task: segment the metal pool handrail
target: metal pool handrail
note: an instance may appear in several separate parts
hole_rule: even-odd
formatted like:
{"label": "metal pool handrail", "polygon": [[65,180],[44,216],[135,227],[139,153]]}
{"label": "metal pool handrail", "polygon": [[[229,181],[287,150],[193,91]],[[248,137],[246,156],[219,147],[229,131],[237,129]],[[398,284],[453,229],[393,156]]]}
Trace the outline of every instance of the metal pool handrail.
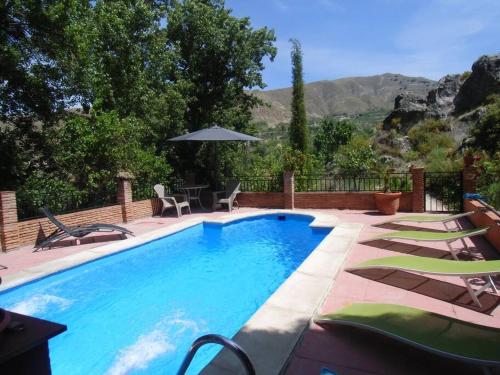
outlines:
{"label": "metal pool handrail", "polygon": [[176,375],[184,375],[196,353],[200,347],[206,344],[212,343],[221,345],[227,348],[233,352],[238,358],[242,363],[246,371],[247,375],[256,375],[254,367],[245,351],[235,342],[223,336],[215,334],[207,334],[196,339],[191,346],[178,371]]}

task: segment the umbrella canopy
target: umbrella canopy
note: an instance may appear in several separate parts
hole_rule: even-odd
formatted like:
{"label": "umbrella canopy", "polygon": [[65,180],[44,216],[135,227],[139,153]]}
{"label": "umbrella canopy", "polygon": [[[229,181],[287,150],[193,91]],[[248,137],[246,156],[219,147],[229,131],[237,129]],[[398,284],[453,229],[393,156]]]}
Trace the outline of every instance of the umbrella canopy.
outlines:
{"label": "umbrella canopy", "polygon": [[249,141],[261,141],[261,139],[256,137],[251,136],[220,127],[216,125],[209,128],[199,130],[194,132],[179,136],[169,139],[169,141],[234,141],[240,141],[244,142]]}

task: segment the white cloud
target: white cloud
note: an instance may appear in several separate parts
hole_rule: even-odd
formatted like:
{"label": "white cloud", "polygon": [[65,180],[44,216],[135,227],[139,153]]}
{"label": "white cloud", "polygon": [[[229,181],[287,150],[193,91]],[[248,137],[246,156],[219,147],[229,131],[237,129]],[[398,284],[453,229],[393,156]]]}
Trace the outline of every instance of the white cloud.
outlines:
{"label": "white cloud", "polygon": [[289,8],[289,6],[285,1],[281,0],[274,0],[273,2],[275,6],[276,7],[281,11],[287,11]]}
{"label": "white cloud", "polygon": [[329,11],[339,12],[344,10],[344,6],[341,5],[338,0],[319,0],[318,3],[320,7]]}

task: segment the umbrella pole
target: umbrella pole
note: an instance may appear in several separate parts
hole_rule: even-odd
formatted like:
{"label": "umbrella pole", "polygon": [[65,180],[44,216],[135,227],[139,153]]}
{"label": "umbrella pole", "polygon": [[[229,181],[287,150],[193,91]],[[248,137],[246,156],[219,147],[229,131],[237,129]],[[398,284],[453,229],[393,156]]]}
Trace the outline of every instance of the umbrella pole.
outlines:
{"label": "umbrella pole", "polygon": [[218,143],[219,142],[215,141],[215,182],[215,190],[218,191],[219,189],[219,162],[218,147]]}

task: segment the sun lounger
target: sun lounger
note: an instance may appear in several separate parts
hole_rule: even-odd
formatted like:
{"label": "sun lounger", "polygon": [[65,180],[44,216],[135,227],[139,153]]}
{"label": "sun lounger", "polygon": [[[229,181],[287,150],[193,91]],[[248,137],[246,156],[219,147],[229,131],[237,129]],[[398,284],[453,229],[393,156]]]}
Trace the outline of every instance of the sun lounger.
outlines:
{"label": "sun lounger", "polygon": [[185,194],[175,194],[184,201],[178,201],[175,195],[169,196],[165,196],[165,189],[163,185],[158,184],[153,187],[155,191],[162,204],[162,211],[160,216],[162,216],[164,212],[168,209],[176,208],[177,217],[182,217],[182,208],[187,208],[190,215],[191,213],[190,205]]}
{"label": "sun lounger", "polygon": [[[421,274],[433,275],[452,276],[460,277],[464,282],[469,293],[474,302],[480,307],[482,306],[477,297],[480,294],[490,287],[494,292],[498,294],[498,290],[495,285],[492,276],[500,274],[500,260],[484,261],[466,261],[462,262],[453,260],[449,260],[415,256],[393,256],[387,257],[377,258],[360,263],[348,268],[348,271],[354,270],[371,269],[383,269],[405,271]],[[486,283],[478,290],[474,290],[469,280],[475,278],[485,278]]]}
{"label": "sun lounger", "polygon": [[327,328],[338,325],[360,328],[386,336],[425,351],[453,359],[466,362],[483,367],[487,371],[492,367],[500,367],[500,329],[483,326],[471,323],[434,313],[400,305],[388,304],[355,303],[330,314],[321,315],[314,318],[314,322],[322,327]]}
{"label": "sun lounger", "polygon": [[[454,259],[458,260],[457,254],[464,250],[468,250],[467,244],[463,239],[484,234],[488,231],[488,227],[483,228],[476,228],[452,232],[441,232],[419,231],[396,231],[379,234],[367,240],[359,241],[359,243],[364,243],[376,240],[385,240],[398,239],[418,241],[441,242],[445,242],[450,252]],[[464,249],[458,250],[452,248],[450,244],[460,239],[464,245]]]}
{"label": "sun lounger", "polygon": [[116,225],[110,224],[95,223],[95,224],[77,226],[73,227],[68,227],[61,222],[52,214],[48,208],[44,207],[39,210],[58,228],[53,232],[40,243],[35,245],[35,251],[48,247],[59,241],[68,237],[72,237],[81,238],[91,233],[98,232],[111,232],[116,231],[126,235],[134,235],[131,231],[125,228]]}
{"label": "sun lounger", "polygon": [[437,223],[442,222],[447,231],[452,231],[447,225],[449,222],[458,220],[458,219],[471,216],[477,212],[475,211],[471,211],[458,214],[445,216],[429,215],[408,215],[397,217],[393,219],[377,224],[378,225],[393,223],[405,222],[424,223]]}

